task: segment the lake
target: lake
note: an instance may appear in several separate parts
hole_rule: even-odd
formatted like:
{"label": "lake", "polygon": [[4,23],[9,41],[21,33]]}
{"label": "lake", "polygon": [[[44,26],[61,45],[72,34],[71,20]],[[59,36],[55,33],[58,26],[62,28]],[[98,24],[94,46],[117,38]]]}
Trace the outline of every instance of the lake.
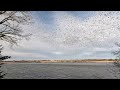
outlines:
{"label": "lake", "polygon": [[112,79],[116,78],[114,74],[112,73],[111,72],[111,68],[113,68],[113,65],[108,63],[13,63],[9,64],[4,64],[1,69],[6,73],[7,73],[4,78],[5,79]]}

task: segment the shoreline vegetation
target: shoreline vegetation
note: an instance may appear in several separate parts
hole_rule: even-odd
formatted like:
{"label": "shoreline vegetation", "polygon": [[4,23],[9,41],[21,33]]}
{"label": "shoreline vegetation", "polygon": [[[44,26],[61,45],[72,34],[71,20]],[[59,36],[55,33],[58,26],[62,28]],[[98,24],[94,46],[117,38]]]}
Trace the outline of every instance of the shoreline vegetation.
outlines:
{"label": "shoreline vegetation", "polygon": [[3,63],[9,63],[7,64],[12,63],[102,63],[109,62],[113,62],[117,59],[88,59],[84,60],[19,60],[5,61],[0,61]]}

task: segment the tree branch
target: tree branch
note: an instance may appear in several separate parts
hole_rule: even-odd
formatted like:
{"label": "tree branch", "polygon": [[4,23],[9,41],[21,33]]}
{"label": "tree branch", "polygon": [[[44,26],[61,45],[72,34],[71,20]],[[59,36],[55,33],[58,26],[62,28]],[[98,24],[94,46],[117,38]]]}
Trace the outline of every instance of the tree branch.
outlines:
{"label": "tree branch", "polygon": [[1,22],[0,20],[0,24],[2,24],[7,21],[11,19],[10,18],[17,12],[15,10],[12,14],[11,12],[11,15],[10,15],[2,20]]}
{"label": "tree branch", "polygon": [[0,15],[4,14],[5,13],[7,12],[5,11],[0,11]]}

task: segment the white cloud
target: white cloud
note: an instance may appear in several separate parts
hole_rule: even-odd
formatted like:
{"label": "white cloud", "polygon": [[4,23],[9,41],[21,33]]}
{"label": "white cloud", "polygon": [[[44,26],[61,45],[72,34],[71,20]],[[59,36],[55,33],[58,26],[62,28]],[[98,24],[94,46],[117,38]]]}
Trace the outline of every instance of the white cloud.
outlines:
{"label": "white cloud", "polygon": [[54,54],[60,55],[64,53],[61,52],[51,52]]}

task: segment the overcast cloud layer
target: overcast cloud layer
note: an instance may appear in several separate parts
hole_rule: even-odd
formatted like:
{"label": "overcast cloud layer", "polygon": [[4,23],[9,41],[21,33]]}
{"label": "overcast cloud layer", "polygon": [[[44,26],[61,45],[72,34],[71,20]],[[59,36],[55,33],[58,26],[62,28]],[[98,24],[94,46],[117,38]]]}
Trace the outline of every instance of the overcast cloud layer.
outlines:
{"label": "overcast cloud layer", "polygon": [[116,11],[104,11],[102,12],[98,11],[92,12],[94,11],[85,12],[81,11],[77,12],[73,11],[69,12],[56,11],[48,11],[40,12],[36,11],[38,12],[32,12],[33,19],[34,23],[33,24],[28,26],[28,25],[23,26],[24,32],[28,32],[33,34],[30,39],[31,40],[25,41],[27,40],[23,40],[19,42],[19,46],[12,49],[10,49],[6,43],[3,53],[4,55],[8,55],[12,56],[11,60],[31,60],[35,59],[39,60],[48,59],[82,59],[103,58],[116,58],[110,53],[113,51],[118,49],[114,44],[115,42],[119,42],[120,38],[120,12]]}

